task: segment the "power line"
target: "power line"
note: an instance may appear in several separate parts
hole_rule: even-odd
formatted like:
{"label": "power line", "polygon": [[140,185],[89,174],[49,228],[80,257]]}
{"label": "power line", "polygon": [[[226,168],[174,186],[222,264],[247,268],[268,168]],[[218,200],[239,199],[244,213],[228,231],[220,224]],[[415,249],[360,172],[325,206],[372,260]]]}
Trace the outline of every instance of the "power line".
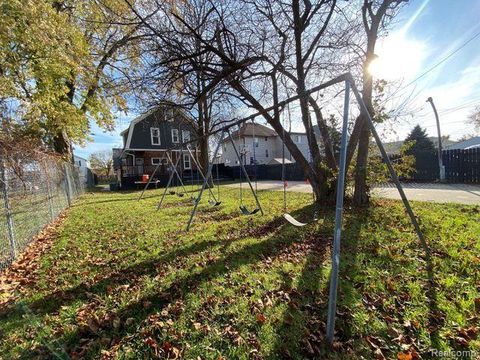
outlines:
{"label": "power line", "polygon": [[432,71],[446,61],[452,57],[467,45],[475,39],[480,36],[480,31],[479,31],[457,48],[441,60],[424,72],[416,78],[409,83],[398,90],[397,91],[397,92],[411,85]]}

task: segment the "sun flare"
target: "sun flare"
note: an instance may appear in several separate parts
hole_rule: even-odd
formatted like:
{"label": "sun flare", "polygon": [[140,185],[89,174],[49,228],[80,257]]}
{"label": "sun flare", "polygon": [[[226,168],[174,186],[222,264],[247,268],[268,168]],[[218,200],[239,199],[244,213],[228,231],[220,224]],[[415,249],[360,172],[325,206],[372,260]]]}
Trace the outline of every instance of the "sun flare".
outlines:
{"label": "sun flare", "polygon": [[405,38],[404,34],[392,34],[382,41],[377,48],[377,55],[379,56],[370,63],[368,70],[374,77],[388,80],[407,79],[415,76],[418,72],[425,55],[425,47],[423,43]]}

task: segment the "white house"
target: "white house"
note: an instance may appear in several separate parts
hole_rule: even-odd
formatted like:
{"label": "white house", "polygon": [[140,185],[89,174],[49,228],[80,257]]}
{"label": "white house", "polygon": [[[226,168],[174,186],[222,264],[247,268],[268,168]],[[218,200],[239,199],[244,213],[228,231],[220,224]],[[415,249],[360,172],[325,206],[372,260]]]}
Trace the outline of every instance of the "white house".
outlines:
{"label": "white house", "polygon": [[77,169],[78,169],[79,173],[79,178],[81,182],[81,183],[86,184],[88,180],[88,177],[89,165],[87,160],[79,156],[74,154],[73,156],[74,158],[74,164]]}
{"label": "white house", "polygon": [[[242,157],[244,165],[249,165],[256,164],[261,165],[282,164],[283,145],[280,136],[272,129],[266,126],[258,124],[246,123],[239,130],[232,132],[232,137],[236,146]],[[227,166],[239,166],[239,162],[229,138],[225,138],[222,143],[221,148],[221,155],[214,162],[223,163]],[[310,161],[311,157],[308,145],[306,134],[298,132],[290,132],[291,137],[307,160]],[[296,162],[285,146],[285,163]]]}

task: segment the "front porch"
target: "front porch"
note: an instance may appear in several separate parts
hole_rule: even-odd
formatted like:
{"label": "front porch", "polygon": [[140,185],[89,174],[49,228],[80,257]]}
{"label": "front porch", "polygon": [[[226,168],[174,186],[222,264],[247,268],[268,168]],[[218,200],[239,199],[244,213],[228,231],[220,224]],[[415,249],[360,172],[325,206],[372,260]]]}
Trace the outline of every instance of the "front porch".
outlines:
{"label": "front porch", "polygon": [[142,187],[151,179],[150,187],[160,187],[166,185],[172,171],[170,162],[168,156],[174,164],[178,163],[177,171],[185,182],[190,182],[197,177],[197,171],[194,163],[187,152],[174,151],[168,152],[163,150],[161,151],[125,151],[116,169],[117,177],[121,189],[133,189]]}

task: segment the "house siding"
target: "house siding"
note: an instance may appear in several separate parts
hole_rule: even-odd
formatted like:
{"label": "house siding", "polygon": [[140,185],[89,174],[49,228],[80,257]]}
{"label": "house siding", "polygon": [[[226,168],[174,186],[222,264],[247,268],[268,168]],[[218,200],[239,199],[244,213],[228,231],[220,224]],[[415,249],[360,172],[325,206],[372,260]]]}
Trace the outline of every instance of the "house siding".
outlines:
{"label": "house siding", "polygon": [[[295,144],[299,149],[307,161],[311,161],[311,157],[306,134],[299,134],[291,133],[291,137]],[[276,145],[276,153],[275,158],[281,158],[283,153],[283,141],[278,135],[275,139]],[[285,158],[290,160],[294,162],[295,160],[291,155],[289,151],[285,145]],[[297,136],[302,137],[299,144],[297,140]]]}
{"label": "house siding", "polygon": [[[156,149],[154,150],[169,149],[180,145],[182,130],[188,130],[190,133],[190,137],[193,141],[195,137],[195,129],[192,124],[181,115],[177,113],[172,121],[167,121],[166,116],[164,111],[160,110],[151,114],[137,123],[131,125],[133,126],[129,149]],[[159,128],[160,134],[160,144],[156,145],[152,144],[151,139],[151,128]],[[179,143],[174,143],[172,140],[172,129],[178,129],[179,133]]]}
{"label": "house siding", "polygon": [[[259,142],[258,147],[255,148],[255,158],[258,164],[268,164],[273,158],[282,158],[283,146],[282,139],[278,136],[273,137],[271,136],[265,139],[265,137],[259,137]],[[254,138],[251,136],[244,136],[241,138],[235,138],[234,141],[238,150],[246,149],[246,158],[244,162],[245,165],[250,165],[254,163],[251,161],[253,157],[253,150]],[[222,154],[219,162],[223,163],[227,166],[238,166],[236,154],[230,141],[227,141],[222,144]],[[304,134],[291,134],[293,140],[301,152],[308,161],[311,161],[311,157],[306,135]],[[295,159],[290,154],[287,148],[285,146],[285,158],[295,162]],[[300,143],[297,142],[297,135],[301,137]],[[268,150],[268,158],[266,155],[266,150]]]}

